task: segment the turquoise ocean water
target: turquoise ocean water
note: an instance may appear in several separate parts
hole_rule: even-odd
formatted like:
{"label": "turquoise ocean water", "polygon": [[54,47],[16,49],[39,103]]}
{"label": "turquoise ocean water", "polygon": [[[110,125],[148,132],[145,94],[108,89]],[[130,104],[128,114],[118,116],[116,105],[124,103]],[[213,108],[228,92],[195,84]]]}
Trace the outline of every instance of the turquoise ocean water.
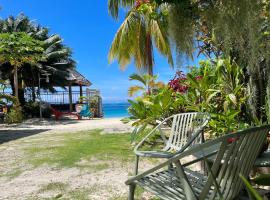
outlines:
{"label": "turquoise ocean water", "polygon": [[128,103],[104,103],[103,106],[104,117],[107,118],[116,118],[120,117],[120,118],[124,117],[123,118],[128,116],[127,108],[128,108],[130,104]]}

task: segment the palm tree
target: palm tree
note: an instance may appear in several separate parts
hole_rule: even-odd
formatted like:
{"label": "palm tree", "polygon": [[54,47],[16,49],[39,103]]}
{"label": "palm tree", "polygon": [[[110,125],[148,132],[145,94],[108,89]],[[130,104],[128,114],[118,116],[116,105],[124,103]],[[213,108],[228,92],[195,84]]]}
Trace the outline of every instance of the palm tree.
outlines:
{"label": "palm tree", "polygon": [[140,85],[131,86],[128,91],[129,96],[133,96],[137,93],[142,92],[144,96],[145,95],[150,95],[153,91],[153,90],[161,88],[165,86],[165,85],[163,82],[159,81],[157,81],[158,76],[157,75],[153,76],[146,74],[141,75],[139,74],[132,74],[131,76],[130,74],[129,80],[134,81],[136,81],[140,83]]}
{"label": "palm tree", "polygon": [[[31,96],[35,97],[35,87],[38,83],[38,74],[39,74],[45,71],[51,74],[50,79],[50,84],[44,83],[46,82],[41,82],[41,88],[46,89],[53,91],[52,85],[56,85],[62,87],[66,86],[68,81],[67,79],[69,74],[68,70],[75,68],[75,62],[71,59],[72,54],[71,50],[67,47],[63,45],[61,37],[58,35],[48,35],[48,29],[36,24],[23,14],[20,14],[16,17],[11,16],[4,20],[0,20],[0,32],[5,33],[24,32],[26,33],[35,39],[42,41],[44,50],[43,55],[46,60],[38,62],[38,64],[33,66],[25,64],[20,68],[19,73],[19,81],[22,86],[19,90],[19,98],[21,103],[24,104],[25,101],[24,96],[24,91],[26,87],[32,88],[33,95]],[[5,79],[9,79],[14,93],[13,76],[12,71],[12,67],[9,63],[5,63],[0,66],[1,78]]]}
{"label": "palm tree", "polygon": [[[158,11],[159,7],[154,3],[147,3],[143,0],[137,1],[136,5],[129,11],[124,21],[117,32],[111,45],[109,53],[109,61],[111,62],[115,59],[117,59],[119,64],[122,69],[125,69],[128,64],[129,64],[133,58],[138,69],[146,71],[149,75],[153,75],[154,58],[153,47],[154,45],[159,52],[163,55],[168,58],[168,63],[173,67],[173,62],[172,55],[170,47],[168,30],[166,17],[162,13]],[[108,3],[113,2],[117,3],[117,1],[111,1]],[[117,14],[113,11],[112,11],[113,15]]]}

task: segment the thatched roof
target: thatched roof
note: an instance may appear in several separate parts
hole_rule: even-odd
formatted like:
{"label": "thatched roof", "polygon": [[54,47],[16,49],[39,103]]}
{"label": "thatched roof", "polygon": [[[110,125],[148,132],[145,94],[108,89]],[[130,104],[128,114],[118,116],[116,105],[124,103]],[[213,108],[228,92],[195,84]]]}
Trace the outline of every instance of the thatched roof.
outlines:
{"label": "thatched roof", "polygon": [[72,82],[72,86],[90,86],[93,84],[88,80],[84,77],[84,76],[74,69],[75,70],[69,70],[69,77],[66,79]]}

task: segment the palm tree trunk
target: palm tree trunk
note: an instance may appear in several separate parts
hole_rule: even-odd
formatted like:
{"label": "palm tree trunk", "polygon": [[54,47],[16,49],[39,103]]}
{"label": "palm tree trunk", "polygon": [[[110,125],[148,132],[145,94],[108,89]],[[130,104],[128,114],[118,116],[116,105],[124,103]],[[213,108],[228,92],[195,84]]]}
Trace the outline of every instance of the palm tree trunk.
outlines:
{"label": "palm tree trunk", "polygon": [[146,36],[146,49],[147,61],[147,65],[149,65],[145,67],[147,67],[147,71],[149,75],[153,76],[153,59],[152,44],[151,34],[149,31]]}

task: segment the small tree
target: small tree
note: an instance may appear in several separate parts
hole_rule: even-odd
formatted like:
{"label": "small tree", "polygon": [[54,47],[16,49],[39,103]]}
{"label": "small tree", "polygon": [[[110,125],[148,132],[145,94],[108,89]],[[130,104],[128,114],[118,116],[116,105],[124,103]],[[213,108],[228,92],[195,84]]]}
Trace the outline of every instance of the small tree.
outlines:
{"label": "small tree", "polygon": [[43,43],[40,41],[33,38],[29,35],[25,33],[21,32],[17,32],[19,33],[4,33],[0,34],[0,62],[1,64],[6,63],[10,63],[13,68],[14,84],[15,92],[15,96],[18,100],[18,70],[22,65],[28,63],[26,64],[34,65],[38,62],[44,60],[43,53],[44,49],[42,47]]}

